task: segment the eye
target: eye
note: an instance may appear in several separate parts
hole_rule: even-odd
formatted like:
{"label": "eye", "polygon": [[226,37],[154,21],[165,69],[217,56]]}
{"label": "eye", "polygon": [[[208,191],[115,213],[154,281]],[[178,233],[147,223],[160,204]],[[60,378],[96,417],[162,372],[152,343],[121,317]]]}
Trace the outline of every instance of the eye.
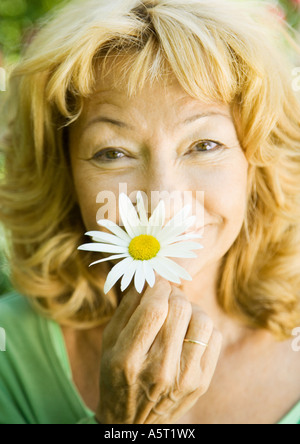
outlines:
{"label": "eye", "polygon": [[116,149],[110,148],[103,150],[98,152],[93,156],[91,160],[93,160],[97,162],[109,162],[114,161],[120,159],[121,159],[126,156],[125,155],[124,153]]}
{"label": "eye", "polygon": [[196,146],[196,151],[201,152],[208,152],[215,151],[221,148],[223,148],[223,144],[220,143],[215,141],[205,140],[206,141],[201,141],[196,143],[194,146],[195,148]]}

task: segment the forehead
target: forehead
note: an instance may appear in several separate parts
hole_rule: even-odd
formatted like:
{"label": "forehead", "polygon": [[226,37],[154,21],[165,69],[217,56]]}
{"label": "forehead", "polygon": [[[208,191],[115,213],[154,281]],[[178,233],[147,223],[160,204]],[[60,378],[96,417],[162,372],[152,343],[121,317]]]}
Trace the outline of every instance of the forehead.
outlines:
{"label": "forehead", "polygon": [[126,79],[118,75],[122,69],[122,65],[118,64],[114,64],[109,66],[105,71],[99,70],[96,79],[95,87],[93,92],[84,102],[84,114],[89,114],[94,112],[96,108],[110,105],[122,109],[129,108],[143,110],[149,113],[152,109],[158,112],[164,108],[164,112],[169,114],[176,113],[183,113],[190,110],[196,109],[199,111],[225,114],[231,117],[230,108],[228,104],[212,101],[203,102],[198,98],[192,96],[186,92],[174,74],[170,73],[154,81],[147,80],[144,84],[142,89],[137,89],[133,95],[128,94],[126,86]]}

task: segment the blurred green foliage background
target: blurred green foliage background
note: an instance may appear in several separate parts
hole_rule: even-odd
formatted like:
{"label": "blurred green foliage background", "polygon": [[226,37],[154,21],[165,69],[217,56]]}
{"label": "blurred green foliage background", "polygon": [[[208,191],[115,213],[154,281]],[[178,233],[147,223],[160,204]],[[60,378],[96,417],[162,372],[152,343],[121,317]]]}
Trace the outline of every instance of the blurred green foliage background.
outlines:
{"label": "blurred green foliage background", "polygon": [[[23,47],[29,39],[36,22],[48,12],[63,2],[62,0],[0,0],[0,67],[10,65],[17,61],[21,52]],[[4,252],[4,238],[3,233],[0,228],[0,295],[9,291],[11,287],[9,280],[9,272],[7,263]],[[0,105],[3,100],[5,93],[0,91]],[[1,132],[1,114],[0,116],[0,136]],[[0,177],[2,167],[0,158]]]}
{"label": "blurred green foliage background", "polygon": [[[20,52],[23,43],[37,20],[55,7],[67,1],[68,0],[0,0],[0,52],[8,60],[16,59]],[[283,14],[294,28],[300,25],[300,0],[268,0],[269,4],[273,3],[279,10],[279,14]]]}
{"label": "blurred green foliage background", "polygon": [[[54,8],[69,0],[0,0],[0,66],[7,66],[17,61],[24,46],[29,41],[37,21]],[[274,16],[281,18],[286,18],[292,27],[299,28],[300,24],[300,0],[269,0],[270,6],[273,10],[274,3]],[[8,276],[8,267],[3,252],[3,235],[0,228],[0,295],[8,291],[10,287]],[[5,93],[0,91],[0,105]],[[0,136],[1,134],[1,115],[0,117]],[[1,175],[1,158],[0,160],[0,177]]]}
{"label": "blurred green foliage background", "polygon": [[34,26],[35,22],[56,6],[62,3],[62,0],[0,0],[0,50],[5,58],[10,61],[12,60],[16,60],[19,54],[28,34]]}

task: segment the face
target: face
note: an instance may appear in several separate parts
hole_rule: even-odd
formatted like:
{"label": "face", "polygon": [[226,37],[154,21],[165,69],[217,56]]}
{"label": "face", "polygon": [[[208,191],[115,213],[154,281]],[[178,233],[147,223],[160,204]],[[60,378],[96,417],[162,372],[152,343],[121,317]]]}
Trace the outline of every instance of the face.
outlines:
{"label": "face", "polygon": [[[198,259],[173,259],[179,264],[185,267],[193,277],[220,262],[235,241],[242,227],[246,209],[248,164],[238,139],[228,105],[206,104],[188,95],[182,88],[176,79],[170,79],[168,85],[158,82],[147,86],[136,96],[128,98],[121,89],[116,89],[108,78],[98,80],[96,93],[85,101],[83,112],[80,117],[70,129],[70,152],[73,176],[78,200],[86,230],[99,230],[97,215],[101,206],[97,201],[98,194],[104,190],[111,192],[117,204],[120,191],[119,183],[127,184],[127,194],[140,190],[146,194],[150,203],[151,192],[155,191],[182,194],[187,191],[194,209],[199,216],[195,227],[203,236],[201,242],[205,249],[196,251]],[[168,201],[167,220],[172,217],[173,210]],[[117,223],[121,224],[117,209]],[[109,203],[105,202],[106,208],[109,212]],[[113,199],[111,203],[115,207]]]}

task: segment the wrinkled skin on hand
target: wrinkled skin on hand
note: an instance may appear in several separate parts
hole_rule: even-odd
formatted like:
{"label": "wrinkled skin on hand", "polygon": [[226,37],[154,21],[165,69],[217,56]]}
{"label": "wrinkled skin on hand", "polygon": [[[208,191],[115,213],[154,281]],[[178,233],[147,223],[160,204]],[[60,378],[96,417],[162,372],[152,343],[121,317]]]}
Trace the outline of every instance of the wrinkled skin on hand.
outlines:
{"label": "wrinkled skin on hand", "polygon": [[[103,424],[173,424],[181,418],[208,389],[216,368],[221,349],[222,335],[214,329],[213,321],[197,306],[190,303],[183,292],[160,277],[153,288],[148,287],[142,296],[133,288],[129,289],[104,332],[100,384],[100,401],[96,415],[99,422]],[[185,337],[209,344],[207,348],[201,345],[184,342]]]}

